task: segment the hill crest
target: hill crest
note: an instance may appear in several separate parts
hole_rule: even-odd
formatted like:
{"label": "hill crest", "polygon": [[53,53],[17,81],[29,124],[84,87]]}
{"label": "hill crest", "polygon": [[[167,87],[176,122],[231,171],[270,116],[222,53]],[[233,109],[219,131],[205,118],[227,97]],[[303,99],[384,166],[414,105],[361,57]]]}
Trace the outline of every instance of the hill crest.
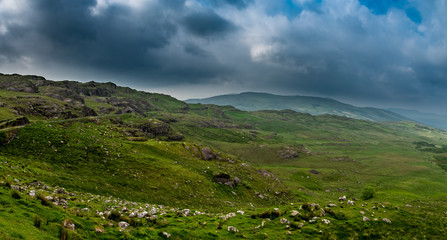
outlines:
{"label": "hill crest", "polygon": [[314,115],[322,115],[327,114],[343,116],[358,119],[373,121],[405,121],[410,119],[393,112],[387,110],[371,107],[358,107],[329,98],[309,96],[303,96],[295,95],[291,96],[277,95],[268,93],[252,92],[244,92],[237,94],[229,94],[200,99],[189,99],[184,101],[188,103],[196,103],[222,105],[230,105],[245,111],[274,110],[282,110],[289,109],[297,112],[308,113]]}

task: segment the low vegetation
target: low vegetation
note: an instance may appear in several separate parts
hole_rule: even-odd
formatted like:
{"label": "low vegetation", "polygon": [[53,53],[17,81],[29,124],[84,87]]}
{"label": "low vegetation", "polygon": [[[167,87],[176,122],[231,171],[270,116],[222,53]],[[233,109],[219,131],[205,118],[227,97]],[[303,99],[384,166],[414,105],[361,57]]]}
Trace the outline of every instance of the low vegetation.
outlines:
{"label": "low vegetation", "polygon": [[246,112],[227,106],[187,104],[165,95],[140,92],[108,83],[52,82],[36,76],[0,75],[0,113],[0,155],[0,239],[208,239],[261,238],[284,239],[387,239],[418,238],[441,239],[446,235],[444,227],[447,223],[446,132],[411,122],[373,122],[332,115],[313,116],[288,110]]}

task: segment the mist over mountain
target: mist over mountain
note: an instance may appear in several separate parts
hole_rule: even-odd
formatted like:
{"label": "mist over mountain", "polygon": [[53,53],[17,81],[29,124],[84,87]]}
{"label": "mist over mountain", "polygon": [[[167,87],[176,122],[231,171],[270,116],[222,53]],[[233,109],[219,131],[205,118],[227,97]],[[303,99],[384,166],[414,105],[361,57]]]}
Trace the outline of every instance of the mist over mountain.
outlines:
{"label": "mist over mountain", "polygon": [[245,111],[274,110],[282,110],[289,109],[294,111],[316,115],[328,114],[348,117],[358,119],[374,121],[401,121],[410,120],[409,118],[402,116],[397,113],[392,112],[382,109],[370,107],[358,107],[327,98],[304,96],[284,96],[265,93],[245,92],[246,93],[222,95],[201,99],[190,99],[185,101],[188,103],[195,103],[225,105],[230,105]]}
{"label": "mist over mountain", "polygon": [[414,121],[434,127],[440,128],[444,130],[447,130],[447,115],[438,114],[436,113],[429,113],[421,112],[416,110],[412,110],[396,108],[390,108],[386,110],[388,110],[409,118],[413,119]]}

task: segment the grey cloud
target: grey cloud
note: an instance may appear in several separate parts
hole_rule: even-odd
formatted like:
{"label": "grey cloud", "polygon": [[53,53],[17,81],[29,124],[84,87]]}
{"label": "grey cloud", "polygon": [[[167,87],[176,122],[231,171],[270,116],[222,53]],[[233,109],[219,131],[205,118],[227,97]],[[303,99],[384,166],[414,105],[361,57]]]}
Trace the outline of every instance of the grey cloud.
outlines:
{"label": "grey cloud", "polygon": [[247,7],[249,4],[253,3],[253,0],[208,0],[208,2],[217,7],[225,5],[231,5],[239,9],[243,9]]}
{"label": "grey cloud", "polygon": [[[185,85],[203,92],[208,90],[201,86],[239,90],[274,91],[278,93],[319,95],[359,102],[398,104],[406,104],[447,102],[444,92],[447,88],[447,55],[445,48],[447,13],[442,8],[442,1],[438,0],[428,3],[417,0],[415,4],[422,16],[421,25],[407,19],[405,10],[391,9],[389,15],[376,15],[355,1],[340,0],[322,1],[304,1],[300,7],[302,11],[292,18],[281,12],[285,2],[255,0],[245,1],[228,0],[224,1],[210,0],[191,1],[177,0],[164,0],[142,1],[142,7],[135,9],[123,2],[106,5],[93,15],[92,10],[98,3],[94,0],[79,0],[75,1],[59,0],[27,0],[27,11],[17,15],[2,12],[0,7],[0,24],[7,27],[7,32],[0,32],[0,70],[16,62],[19,70],[29,67],[70,79],[115,81],[126,85],[148,89],[152,86],[167,88],[178,85]],[[266,12],[272,7],[279,10],[273,14]]]}
{"label": "grey cloud", "polygon": [[183,24],[187,31],[197,36],[206,38],[223,36],[229,32],[235,30],[235,26],[230,22],[215,13],[214,11],[209,10],[207,11],[199,12],[190,14],[186,16],[183,20]]}
{"label": "grey cloud", "polygon": [[209,57],[209,53],[205,51],[205,50],[201,48],[197,45],[193,43],[189,42],[191,43],[185,43],[184,48],[185,52],[186,52],[192,55],[200,57]]}
{"label": "grey cloud", "polygon": [[[190,35],[183,40],[178,37],[178,26],[186,22],[188,29],[195,35],[205,37],[222,36],[232,29],[232,24],[210,10],[203,13],[198,13],[184,8],[184,1],[180,0],[172,1],[159,1],[136,10],[124,4],[112,4],[100,10],[98,14],[92,14],[92,8],[96,6],[96,0],[69,1],[59,0],[52,1],[34,0],[28,2],[29,7],[33,9],[33,13],[27,20],[25,25],[18,26],[10,25],[7,35],[0,35],[2,40],[0,44],[1,54],[11,62],[18,61],[24,56],[33,57],[36,66],[43,68],[56,68],[73,69],[68,75],[80,75],[78,71],[88,71],[98,78],[125,78],[131,84],[140,85],[139,82],[150,81],[151,85],[176,84],[185,81],[195,82],[215,78],[219,75],[225,75],[229,70],[205,50],[187,39]],[[174,48],[178,44],[184,45],[183,50]]]}

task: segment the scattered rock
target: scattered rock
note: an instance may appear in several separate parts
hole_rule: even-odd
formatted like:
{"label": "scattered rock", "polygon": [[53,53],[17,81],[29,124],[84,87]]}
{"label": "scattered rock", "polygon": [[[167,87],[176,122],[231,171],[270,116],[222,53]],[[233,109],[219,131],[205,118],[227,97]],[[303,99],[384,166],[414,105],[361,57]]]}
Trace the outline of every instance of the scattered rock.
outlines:
{"label": "scattered rock", "polygon": [[339,201],[346,201],[347,197],[346,199],[346,196],[341,196],[343,197],[339,197]]}
{"label": "scattered rock", "polygon": [[183,209],[182,211],[182,215],[186,217],[190,215],[191,215],[191,211],[188,209]]}
{"label": "scattered rock", "polygon": [[129,227],[131,225],[129,223],[122,221],[118,223],[118,225],[121,231],[122,230],[123,230]]}
{"label": "scattered rock", "polygon": [[95,232],[98,233],[104,233],[105,231],[105,229],[101,226],[95,226]]}
{"label": "scattered rock", "polygon": [[322,219],[322,222],[325,224],[329,224],[330,222],[330,220],[326,219]]}
{"label": "scattered rock", "polygon": [[29,193],[29,196],[33,197],[36,196],[36,191],[35,190],[31,190]]}
{"label": "scattered rock", "polygon": [[278,152],[281,157],[281,158],[286,159],[296,158],[298,157],[298,153],[295,151],[290,147],[285,147],[287,148]]}
{"label": "scattered rock", "polygon": [[67,219],[65,219],[64,221],[63,219],[62,225],[63,227],[74,231],[75,229],[75,225],[71,220]]}
{"label": "scattered rock", "polygon": [[216,159],[217,155],[217,154],[213,152],[210,148],[206,147],[205,147],[201,149],[203,159],[206,160],[212,160]]}
{"label": "scattered rock", "polygon": [[300,212],[299,212],[296,210],[292,210],[291,216],[296,217],[296,216],[300,216],[301,215]]}
{"label": "scattered rock", "polygon": [[366,221],[371,221],[368,217],[364,216],[362,217],[362,221],[368,222]]}
{"label": "scattered rock", "polygon": [[64,188],[59,188],[61,189],[55,189],[54,192],[56,194],[65,194],[66,193]]}
{"label": "scattered rock", "polygon": [[226,220],[230,218],[236,217],[236,214],[234,213],[229,213],[222,217],[224,220]]}
{"label": "scattered rock", "polygon": [[280,221],[281,224],[290,224],[290,221],[285,218],[281,218]]}
{"label": "scattered rock", "polygon": [[234,232],[235,233],[239,232],[239,231],[236,227],[232,226],[228,226],[227,230],[230,232]]}
{"label": "scattered rock", "polygon": [[170,238],[171,236],[172,235],[166,232],[161,233],[163,234],[163,236],[167,237],[165,238]]}
{"label": "scattered rock", "polygon": [[317,170],[313,169],[309,171],[311,172],[310,173],[316,174],[316,175],[320,174]]}
{"label": "scattered rock", "polygon": [[214,176],[214,181],[220,183],[225,183],[223,184],[230,182],[231,182],[231,180],[230,175],[224,173],[220,173],[220,174]]}
{"label": "scattered rock", "polygon": [[137,214],[138,218],[143,218],[147,216],[148,214],[148,212],[144,211],[142,212]]}
{"label": "scattered rock", "polygon": [[381,220],[390,224],[392,223],[391,220],[387,219],[388,218],[384,218]]}
{"label": "scattered rock", "polygon": [[233,178],[234,183],[239,184],[242,182],[238,177],[234,177],[234,180]]}
{"label": "scattered rock", "polygon": [[348,199],[347,204],[350,205],[354,206],[354,201],[349,200]]}
{"label": "scattered rock", "polygon": [[246,214],[245,213],[244,211],[240,210],[239,210],[236,212],[242,215]]}

